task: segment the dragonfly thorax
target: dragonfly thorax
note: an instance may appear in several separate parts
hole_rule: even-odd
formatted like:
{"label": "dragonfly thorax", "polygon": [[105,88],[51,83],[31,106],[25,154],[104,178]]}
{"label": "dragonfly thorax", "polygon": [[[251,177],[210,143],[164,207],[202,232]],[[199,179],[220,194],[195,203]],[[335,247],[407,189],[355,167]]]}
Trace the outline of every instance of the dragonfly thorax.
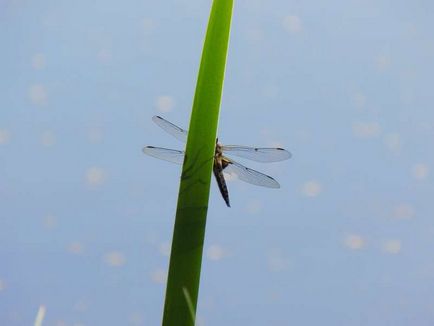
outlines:
{"label": "dragonfly thorax", "polygon": [[223,155],[223,147],[220,143],[216,142],[216,145],[214,159],[215,164],[217,164],[222,170],[226,168],[230,162],[230,160]]}
{"label": "dragonfly thorax", "polygon": [[222,146],[220,143],[216,142],[215,153],[215,157],[217,158],[222,156],[223,155],[223,151]]}

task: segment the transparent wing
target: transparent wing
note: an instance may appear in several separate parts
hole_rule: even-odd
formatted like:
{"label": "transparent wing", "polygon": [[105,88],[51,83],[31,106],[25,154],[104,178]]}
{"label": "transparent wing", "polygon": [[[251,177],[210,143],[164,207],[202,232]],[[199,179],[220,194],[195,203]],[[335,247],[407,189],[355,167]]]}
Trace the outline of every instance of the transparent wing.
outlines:
{"label": "transparent wing", "polygon": [[230,145],[222,146],[223,152],[236,156],[259,162],[275,162],[285,160],[291,158],[291,153],[281,148],[260,148],[244,146]]}
{"label": "transparent wing", "polygon": [[229,160],[227,167],[223,170],[224,172],[236,175],[239,179],[245,182],[256,185],[271,188],[280,188],[279,184],[276,180],[269,176],[254,170],[246,167],[234,161]]}
{"label": "transparent wing", "polygon": [[175,125],[159,116],[153,116],[152,120],[160,127],[168,133],[170,134],[180,141],[185,143],[187,140],[187,136],[188,132],[185,130]]}
{"label": "transparent wing", "polygon": [[168,161],[174,163],[178,164],[182,164],[184,159],[184,152],[182,151],[176,150],[157,147],[151,146],[147,146],[143,148],[143,152],[148,155],[152,156],[156,158]]}

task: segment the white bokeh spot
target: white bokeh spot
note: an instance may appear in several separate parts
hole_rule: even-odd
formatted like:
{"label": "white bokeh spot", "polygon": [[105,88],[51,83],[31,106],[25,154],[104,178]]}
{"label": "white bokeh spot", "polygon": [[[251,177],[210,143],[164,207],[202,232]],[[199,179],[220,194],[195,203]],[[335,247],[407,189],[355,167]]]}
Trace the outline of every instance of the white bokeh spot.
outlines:
{"label": "white bokeh spot", "polygon": [[373,138],[379,136],[380,132],[381,132],[381,128],[378,122],[355,122],[354,124],[353,122],[352,130],[354,135],[359,138]]}
{"label": "white bokeh spot", "polygon": [[167,271],[160,268],[159,269],[155,269],[151,274],[151,278],[152,282],[159,284],[165,284],[167,279]]}
{"label": "white bokeh spot", "polygon": [[365,246],[365,241],[363,237],[357,234],[349,234],[345,237],[344,242],[345,246],[350,249],[353,250],[359,250],[364,248]]}
{"label": "white bokeh spot", "polygon": [[365,107],[366,103],[366,97],[363,93],[359,92],[356,92],[353,97],[353,101],[356,108],[361,109]]}
{"label": "white bokeh spot", "polygon": [[228,171],[223,170],[224,177],[226,182],[232,182],[236,180],[238,180],[238,176],[236,174],[227,172]]}
{"label": "white bokeh spot", "polygon": [[124,254],[120,251],[112,251],[107,253],[106,253],[103,258],[103,259],[105,262],[107,264],[112,267],[119,267],[123,266],[126,262],[126,259]]}
{"label": "white bokeh spot", "polygon": [[402,204],[398,204],[393,210],[393,217],[397,219],[410,219],[414,217],[415,216],[415,212],[412,206],[408,204],[404,203],[400,203]]}
{"label": "white bokeh spot", "polygon": [[88,311],[90,304],[87,299],[80,299],[74,304],[73,309],[75,311],[80,312],[84,312]]}
{"label": "white bokeh spot", "polygon": [[81,243],[77,241],[76,241],[69,244],[67,249],[69,253],[77,255],[82,254],[84,251],[84,245]]}
{"label": "white bokeh spot", "polygon": [[429,168],[427,164],[423,163],[416,163],[418,164],[414,164],[411,171],[412,176],[417,180],[423,180],[427,178],[429,174]]}
{"label": "white bokeh spot", "polygon": [[261,211],[263,206],[263,202],[261,200],[255,199],[257,200],[250,200],[247,204],[247,205],[246,209],[249,214],[257,214]]}
{"label": "white bokeh spot", "polygon": [[171,243],[169,242],[164,242],[159,245],[159,251],[161,255],[166,256],[170,256],[171,248]]}
{"label": "white bokeh spot", "polygon": [[47,104],[48,98],[48,94],[47,90],[45,86],[41,84],[35,84],[30,86],[29,91],[28,90],[29,97],[32,103],[38,106],[42,106]]}
{"label": "white bokeh spot", "polygon": [[294,34],[298,33],[302,31],[302,25],[301,20],[298,16],[294,15],[289,15],[285,17],[284,18],[282,22],[283,28],[288,32],[292,34]]}
{"label": "white bokeh spot", "polygon": [[173,97],[167,95],[163,95],[156,98],[156,106],[158,111],[164,113],[166,113],[172,111],[175,105],[175,101],[174,101]]}
{"label": "white bokeh spot", "polygon": [[269,252],[268,257],[268,267],[270,271],[275,272],[281,272],[289,269],[290,265],[291,265],[289,259],[285,257],[281,249],[273,249]]}
{"label": "white bokeh spot", "polygon": [[57,225],[57,217],[53,215],[49,214],[45,216],[43,220],[43,224],[46,229],[54,229]]}
{"label": "white bokeh spot", "polygon": [[144,323],[144,319],[143,315],[139,312],[134,312],[130,314],[128,318],[130,325],[136,326],[145,325]]}
{"label": "white bokeh spot", "polygon": [[394,153],[398,153],[400,151],[401,147],[400,135],[397,133],[390,133],[384,136],[384,143],[387,148],[392,152]]}
{"label": "white bokeh spot", "polygon": [[32,65],[33,69],[37,70],[41,70],[45,68],[46,66],[46,60],[45,55],[41,53],[36,53],[32,58]]}
{"label": "white bokeh spot", "polygon": [[274,84],[268,83],[270,84],[267,84],[263,87],[262,92],[263,96],[270,99],[275,99],[278,97],[279,93],[279,87],[275,84]]}
{"label": "white bokeh spot", "polygon": [[106,175],[105,170],[99,167],[90,167],[86,172],[86,180],[88,184],[89,185],[93,187],[99,186],[103,184],[106,179]]}
{"label": "white bokeh spot", "polygon": [[388,240],[384,242],[382,247],[384,252],[390,254],[399,254],[401,250],[401,241],[399,240]]}
{"label": "white bokeh spot", "polygon": [[225,251],[222,246],[217,244],[212,244],[214,245],[209,246],[207,250],[206,255],[208,259],[214,261],[218,261],[222,259],[225,255]]}
{"label": "white bokeh spot", "polygon": [[258,43],[264,40],[265,36],[264,32],[262,29],[252,27],[254,28],[249,28],[246,32],[246,39],[253,43]]}
{"label": "white bokeh spot", "polygon": [[155,28],[155,23],[152,19],[148,18],[144,18],[142,22],[142,26],[143,32],[147,35],[152,33]]}
{"label": "white bokeh spot", "polygon": [[4,129],[0,129],[0,145],[5,144],[7,144],[10,140],[10,132],[8,130]]}
{"label": "white bokeh spot", "polygon": [[382,72],[386,70],[390,67],[391,63],[391,59],[390,55],[386,53],[381,53],[383,54],[379,54],[375,59],[375,62],[378,70]]}
{"label": "white bokeh spot", "polygon": [[90,128],[88,132],[88,138],[89,142],[95,144],[100,143],[103,141],[104,135],[102,128],[96,127],[92,127],[94,128]]}
{"label": "white bokeh spot", "polygon": [[322,191],[322,187],[320,183],[319,182],[314,180],[311,180],[306,182],[302,185],[301,190],[302,195],[306,196],[307,197],[315,197],[319,195]]}
{"label": "white bokeh spot", "polygon": [[5,290],[6,288],[6,282],[4,280],[0,279],[0,292]]}
{"label": "white bokeh spot", "polygon": [[41,143],[43,146],[50,147],[56,144],[56,139],[55,135],[52,131],[48,130],[47,130],[43,132],[41,136]]}
{"label": "white bokeh spot", "polygon": [[103,48],[99,50],[97,54],[97,58],[99,62],[105,64],[109,63],[112,59],[112,54],[111,50],[110,50],[106,48]]}

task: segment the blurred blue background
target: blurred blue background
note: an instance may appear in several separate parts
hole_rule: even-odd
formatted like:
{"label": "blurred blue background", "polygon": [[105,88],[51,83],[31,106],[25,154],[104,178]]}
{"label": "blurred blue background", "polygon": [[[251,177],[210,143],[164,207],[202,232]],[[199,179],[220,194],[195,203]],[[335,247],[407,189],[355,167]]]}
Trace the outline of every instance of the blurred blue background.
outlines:
{"label": "blurred blue background", "polygon": [[[219,130],[222,143],[264,146],[282,146],[294,153],[292,160],[272,164],[242,163],[276,177],[283,187],[278,191],[236,182],[228,182],[232,208],[227,209],[213,181],[210,200],[198,311],[198,325],[432,325],[434,321],[434,218],[433,214],[434,118],[434,39],[433,2],[426,0],[275,1],[239,0],[235,4]],[[141,148],[148,145],[182,149],[182,145],[150,121],[156,113],[187,129],[211,0],[128,1],[0,0],[0,325],[33,325],[39,308],[45,326],[156,325],[161,323],[167,269],[181,167],[142,155]]]}

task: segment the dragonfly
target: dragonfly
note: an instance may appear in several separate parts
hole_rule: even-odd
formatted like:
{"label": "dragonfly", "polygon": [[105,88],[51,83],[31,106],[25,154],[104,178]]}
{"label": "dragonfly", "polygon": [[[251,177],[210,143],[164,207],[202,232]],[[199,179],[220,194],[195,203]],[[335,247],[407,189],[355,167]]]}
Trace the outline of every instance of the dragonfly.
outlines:
{"label": "dragonfly", "polygon": [[[279,183],[272,177],[244,166],[225,155],[232,155],[254,161],[265,163],[282,161],[291,158],[292,154],[288,151],[282,148],[267,148],[231,145],[223,145],[219,143],[217,137],[214,157],[213,172],[221,194],[227,206],[230,207],[229,195],[223,171],[224,172],[236,177],[240,180],[255,185],[270,188],[280,188]],[[152,146],[146,146],[142,149],[144,153],[153,157],[178,164],[183,164],[185,152],[184,151]],[[187,130],[181,128],[159,116],[154,116],[152,119],[158,126],[181,142],[186,143],[188,134]]]}

